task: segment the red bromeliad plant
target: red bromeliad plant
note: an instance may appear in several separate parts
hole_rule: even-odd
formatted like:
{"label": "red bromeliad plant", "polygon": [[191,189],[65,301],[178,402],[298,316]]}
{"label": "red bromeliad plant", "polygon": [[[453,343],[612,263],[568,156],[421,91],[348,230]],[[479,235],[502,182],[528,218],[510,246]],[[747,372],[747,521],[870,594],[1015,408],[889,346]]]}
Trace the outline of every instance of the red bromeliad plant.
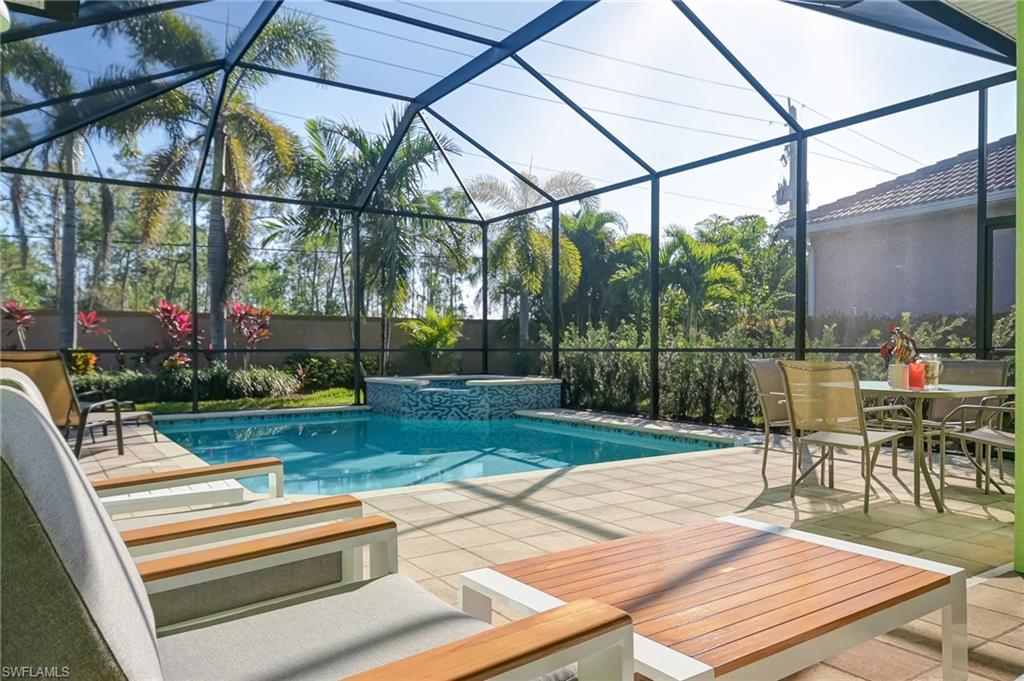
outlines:
{"label": "red bromeliad plant", "polygon": [[106,338],[115,351],[118,364],[121,369],[124,369],[126,365],[126,357],[119,344],[114,338],[110,329],[103,326],[107,321],[106,318],[99,316],[95,309],[87,312],[83,311],[79,312],[77,321],[83,333],[87,335],[91,335],[102,336]]}
{"label": "red bromeliad plant", "polygon": [[161,299],[155,308],[150,310],[154,317],[159,321],[165,332],[170,337],[172,354],[163,364],[164,368],[172,369],[188,367],[190,363],[190,358],[184,351],[190,344],[194,326],[194,321],[190,312],[176,304]]}
{"label": "red bromeliad plant", "polygon": [[[27,329],[34,325],[35,321],[35,316],[28,312],[25,307],[19,305],[16,300],[12,299],[4,303],[0,308],[0,317],[6,323],[14,325],[13,330],[16,336],[18,343],[18,349],[25,350],[26,346]],[[6,331],[10,334],[10,328]]]}
{"label": "red bromeliad plant", "polygon": [[247,350],[244,357],[244,367],[248,368],[252,352],[258,344],[271,337],[270,325],[271,313],[270,309],[247,303],[233,302],[230,307],[228,318],[236,332],[244,338]]}

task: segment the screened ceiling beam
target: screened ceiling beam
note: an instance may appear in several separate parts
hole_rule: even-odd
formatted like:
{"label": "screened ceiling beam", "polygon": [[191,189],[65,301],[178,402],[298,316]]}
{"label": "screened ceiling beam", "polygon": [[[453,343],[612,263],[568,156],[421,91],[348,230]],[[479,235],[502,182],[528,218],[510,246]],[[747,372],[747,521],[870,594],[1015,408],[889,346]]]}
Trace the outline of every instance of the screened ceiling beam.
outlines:
{"label": "screened ceiling beam", "polygon": [[192,5],[201,4],[211,0],[180,0],[149,4],[141,4],[136,1],[129,0],[121,2],[91,2],[81,7],[77,18],[73,21],[46,21],[19,29],[9,31],[3,35],[3,42],[8,43],[88,26],[159,12],[168,11]]}
{"label": "screened ceiling beam", "polygon": [[497,44],[478,55],[418,95],[409,106],[380,160],[371,175],[357,202],[360,207],[365,208],[392,158],[418,112],[430,106],[452,92],[563,24],[593,5],[598,0],[562,0],[509,35]]}
{"label": "screened ceiling beam", "polygon": [[1014,59],[997,51],[983,50],[923,33],[843,11],[841,7],[802,0],[782,0],[788,4],[822,13],[837,18],[922,41],[976,56],[1013,65]]}
{"label": "screened ceiling beam", "polygon": [[[1004,63],[1016,65],[1016,44],[1012,39],[985,25],[944,2],[913,0],[899,0],[905,5],[924,15],[933,19],[977,42],[984,44],[1004,57]],[[988,58],[993,58],[990,54]]]}
{"label": "screened ceiling beam", "polygon": [[215,99],[211,106],[211,112],[200,153],[200,159],[197,165],[192,187],[195,191],[200,187],[207,160],[231,74],[246,52],[270,21],[280,6],[283,0],[264,0],[239,34],[225,57],[223,64],[223,73]]}
{"label": "screened ceiling beam", "polygon": [[[188,186],[183,186],[80,174],[75,174],[5,165],[0,165],[0,173],[61,180],[70,179],[79,182],[108,185],[140,189],[159,190],[180,193],[184,198],[194,193],[203,196],[219,196],[227,198],[278,204],[317,207],[349,212],[359,212],[358,207],[349,204],[322,202],[311,200],[223,190],[219,191],[207,188],[195,190]],[[390,215],[409,218],[435,220],[471,225],[480,225],[480,220],[473,218],[461,218],[435,214],[383,209],[366,208],[363,212],[373,214]]]}
{"label": "screened ceiling beam", "polygon": [[511,166],[458,127],[433,109],[428,108],[427,111],[467,141],[479,151],[485,155],[519,180],[542,196],[546,201],[554,203],[557,199],[540,187],[528,177],[516,170]]}
{"label": "screened ceiling beam", "polygon": [[310,82],[321,85],[393,99],[406,102],[411,102],[413,98],[409,96],[363,86],[330,80],[306,74],[302,74],[269,67],[245,61],[240,61],[238,67],[262,72],[273,75]]}
{"label": "screened ceiling beam", "polygon": [[0,111],[0,119],[37,109],[108,92],[166,78],[196,70],[211,67],[216,69],[221,67],[223,61],[219,59],[181,67],[158,73],[143,75],[135,78],[108,83],[71,94],[55,97],[37,102],[11,107]]}
{"label": "screened ceiling beam", "polygon": [[647,163],[629,147],[608,130],[543,75],[535,69],[518,54],[513,54],[512,58],[525,70],[567,105],[601,134],[646,171],[653,174],[656,170]]}
{"label": "screened ceiling beam", "polygon": [[464,183],[438,137],[431,128],[423,113],[419,111],[418,116],[420,121],[438,149],[440,154],[476,213],[481,221],[485,219],[473,197]]}
{"label": "screened ceiling beam", "polygon": [[[1016,79],[1016,71],[1009,71],[1004,73],[932,93],[810,128],[800,133],[795,132],[718,154],[657,171],[656,176],[662,178],[792,142],[803,135],[808,138],[883,117],[1012,82]],[[644,175],[559,199],[559,203],[574,202],[593,196],[645,183],[651,180],[650,175]],[[549,207],[548,203],[522,209],[489,219],[488,222],[496,222],[509,219]]]}
{"label": "screened ceiling beam", "polygon": [[34,147],[78,130],[110,116],[116,115],[132,107],[160,96],[179,87],[204,77],[219,70],[221,62],[216,62],[216,65],[207,67],[193,72],[187,77],[182,78],[124,100],[111,107],[83,116],[76,120],[52,129],[36,137],[29,139],[10,148],[4,148],[1,158],[5,159]]}
{"label": "screened ceiling beam", "polygon": [[350,0],[328,0],[330,3],[395,21],[469,41],[490,46],[498,46],[500,42],[494,40],[427,21]]}
{"label": "screened ceiling beam", "polygon": [[672,0],[673,4],[682,12],[697,29],[733,67],[746,81],[775,111],[794,131],[801,132],[802,128],[795,118],[780,103],[753,75],[696,14],[681,0]]}
{"label": "screened ceiling beam", "polygon": [[1016,71],[1009,71],[1004,73],[914,98],[859,114],[847,117],[806,129],[804,133],[808,136],[817,135],[869,121],[941,101],[972,93],[982,89],[993,87],[1012,82],[1016,79]]}

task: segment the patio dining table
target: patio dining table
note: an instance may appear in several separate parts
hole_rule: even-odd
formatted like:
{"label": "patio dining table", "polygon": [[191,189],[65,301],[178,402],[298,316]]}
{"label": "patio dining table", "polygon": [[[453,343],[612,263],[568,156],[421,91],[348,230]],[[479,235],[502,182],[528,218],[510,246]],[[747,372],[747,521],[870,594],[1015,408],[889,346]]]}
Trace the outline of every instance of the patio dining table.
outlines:
{"label": "patio dining table", "polygon": [[944,507],[924,459],[924,430],[923,425],[924,403],[931,399],[958,399],[981,398],[993,396],[1012,396],[1016,390],[1011,386],[986,386],[943,384],[924,389],[898,388],[891,386],[887,381],[866,380],[859,382],[861,393],[865,396],[888,398],[900,398],[910,401],[915,415],[913,428],[914,466],[914,499],[916,504],[920,504],[920,483],[923,476],[936,509],[940,512],[944,512]]}

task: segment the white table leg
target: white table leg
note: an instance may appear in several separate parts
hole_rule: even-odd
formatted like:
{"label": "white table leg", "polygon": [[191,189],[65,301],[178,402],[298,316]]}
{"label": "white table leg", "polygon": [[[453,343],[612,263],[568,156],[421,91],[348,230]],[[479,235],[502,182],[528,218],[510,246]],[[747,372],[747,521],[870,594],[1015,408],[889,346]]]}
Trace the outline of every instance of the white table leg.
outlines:
{"label": "white table leg", "polygon": [[459,591],[459,606],[462,611],[486,623],[491,623],[492,619],[492,603],[491,598],[472,589],[465,584],[461,584]]}
{"label": "white table leg", "polygon": [[968,678],[967,653],[966,577],[963,572],[951,576],[950,588],[952,595],[951,603],[942,609],[942,643],[943,677],[944,681],[963,681]]}

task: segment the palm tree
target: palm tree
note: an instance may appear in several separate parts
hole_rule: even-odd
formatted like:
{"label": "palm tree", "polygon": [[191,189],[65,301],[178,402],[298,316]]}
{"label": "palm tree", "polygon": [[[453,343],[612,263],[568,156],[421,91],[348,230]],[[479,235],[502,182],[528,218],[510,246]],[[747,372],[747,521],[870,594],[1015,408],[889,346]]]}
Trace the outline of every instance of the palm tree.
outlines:
{"label": "palm tree", "polygon": [[[4,64],[0,82],[5,101],[13,103],[24,99],[17,96],[12,78],[17,78],[30,87],[42,100],[72,95],[76,90],[70,67],[44,44],[33,38],[3,45],[0,57]],[[78,213],[77,183],[71,176],[61,180],[63,203],[59,256],[55,258],[58,264],[58,347],[73,348],[77,341],[77,289],[76,285]],[[70,176],[76,175],[89,132],[105,132],[102,123],[67,134],[40,146],[44,166],[50,165],[51,153],[56,159],[57,169]],[[24,236],[21,215],[21,202],[24,192],[23,182],[19,178],[11,183],[13,221],[20,236]],[[71,99],[51,106],[54,128],[59,128],[63,121],[73,121],[76,117],[76,104]],[[109,74],[94,82],[93,86],[100,86],[119,74]],[[27,261],[27,242],[22,248],[22,262]],[[28,151],[22,160],[23,165],[27,164],[32,151]],[[113,224],[104,220],[104,226],[109,229]]]}
{"label": "palm tree", "polygon": [[[529,345],[530,297],[539,295],[543,289],[545,275],[551,264],[551,240],[540,223],[549,214],[546,210],[518,216],[496,224],[490,235],[489,256],[496,285],[493,290],[515,291],[518,298],[518,337],[520,348]],[[503,214],[530,208],[546,200],[535,190],[520,178],[509,184],[489,175],[474,177],[469,183],[468,188],[470,194]],[[520,173],[552,197],[566,198],[592,189],[592,183],[580,173],[561,170],[542,182],[528,173]],[[560,251],[568,258],[580,259],[574,244],[563,236],[560,242]],[[584,210],[596,208],[596,198],[582,201]],[[572,288],[562,286],[563,297],[572,293]]]}
{"label": "palm tree", "polygon": [[[268,192],[283,191],[293,177],[298,139],[286,128],[263,113],[253,104],[254,94],[273,77],[266,73],[250,69],[235,69],[228,77],[221,107],[214,123],[210,156],[210,189],[251,194],[259,181]],[[208,121],[212,115],[219,83],[209,77],[175,90],[135,113],[135,131],[157,124],[169,130],[168,142],[148,156],[145,163],[146,181],[180,186],[195,165],[194,144],[202,135],[189,138],[182,132],[182,120]],[[211,346],[218,350],[226,349],[225,307],[229,291],[236,285],[247,264],[252,213],[249,202],[213,194],[210,199],[207,239],[207,255]],[[329,33],[319,20],[294,12],[282,11],[267,25],[250,47],[245,59],[269,67],[288,70],[302,63],[313,76],[328,79],[334,76],[337,52]],[[165,42],[153,42],[148,36],[172,34],[167,31],[155,31],[144,22],[172,21],[175,35],[185,32],[189,39],[180,59],[188,63],[197,63],[216,52],[199,29],[168,12],[146,15],[117,28],[131,39],[140,59],[147,60],[157,55],[174,65],[175,56],[167,53]],[[137,207],[145,238],[153,239],[167,222],[173,202],[170,191],[145,190]]]}
{"label": "palm tree", "polygon": [[610,324],[627,320],[631,320],[640,338],[648,328],[650,311],[650,273],[651,241],[649,235],[639,234],[630,234],[618,240],[614,246],[613,260],[615,271],[610,278],[607,295]]}
{"label": "palm tree", "polygon": [[575,246],[581,258],[581,273],[580,282],[571,296],[567,305],[573,312],[577,329],[581,334],[585,333],[586,327],[598,324],[601,316],[609,312],[606,298],[610,281],[615,269],[613,258],[616,240],[626,229],[626,221],[621,215],[612,211],[583,210],[575,215],[566,215],[561,218],[562,232]]}
{"label": "palm tree", "polygon": [[[418,242],[426,243],[452,261],[468,266],[468,246],[459,228],[444,221],[365,213],[361,218],[362,278],[364,294],[377,299],[381,318],[381,370],[385,370],[393,319],[407,309],[413,284]],[[351,124],[319,119],[307,122],[308,148],[298,164],[298,195],[304,199],[331,204],[353,205],[370,179],[402,117],[402,110],[391,109],[380,133],[373,133]],[[414,121],[386,168],[371,199],[372,207],[398,211],[440,215],[459,203],[444,193],[428,192],[421,187],[428,173],[435,172],[442,161],[441,150],[419,122]],[[351,226],[352,216],[342,211],[303,205],[283,226],[292,236],[301,236],[317,233],[337,239],[339,260],[345,262],[344,245]],[[457,154],[459,149],[450,138],[438,136],[438,141],[446,153]]]}
{"label": "palm tree", "polygon": [[687,338],[692,344],[709,307],[733,299],[742,280],[738,259],[733,249],[728,245],[722,245],[706,241],[694,236],[681,227],[672,224],[667,231],[668,238],[663,255],[663,269],[666,274],[666,285],[677,289],[685,295],[686,313],[684,317],[684,330]]}

